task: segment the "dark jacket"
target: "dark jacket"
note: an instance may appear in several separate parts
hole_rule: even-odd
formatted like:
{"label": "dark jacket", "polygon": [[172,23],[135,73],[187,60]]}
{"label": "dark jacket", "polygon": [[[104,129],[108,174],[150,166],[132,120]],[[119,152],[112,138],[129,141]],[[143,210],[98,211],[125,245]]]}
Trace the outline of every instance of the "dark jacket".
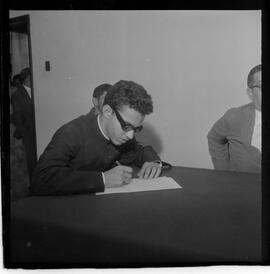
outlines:
{"label": "dark jacket", "polygon": [[135,139],[131,140],[121,146],[115,146],[103,136],[98,126],[97,120],[98,116],[88,113],[66,124],[59,129],[57,131],[41,156],[35,169],[33,177],[31,189],[34,195],[48,195],[81,193],[104,192],[104,185],[102,176],[102,172],[111,169],[115,164],[116,160],[120,161],[122,165],[134,165],[141,167],[145,161],[150,161],[159,160],[158,156],[150,146],[144,147],[137,143]]}
{"label": "dark jacket", "polygon": [[11,122],[15,127],[14,137],[18,139],[22,139],[25,148],[27,160],[28,171],[30,177],[36,162],[36,155],[35,126],[33,110],[33,104],[32,100],[23,86],[20,86],[13,94],[11,97],[11,101],[13,112],[11,116]]}

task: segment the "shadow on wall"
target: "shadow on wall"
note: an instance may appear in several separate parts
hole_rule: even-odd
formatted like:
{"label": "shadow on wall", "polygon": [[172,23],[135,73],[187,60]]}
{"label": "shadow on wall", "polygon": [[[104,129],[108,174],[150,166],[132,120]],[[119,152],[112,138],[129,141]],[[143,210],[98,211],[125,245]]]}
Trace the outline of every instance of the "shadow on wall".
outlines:
{"label": "shadow on wall", "polygon": [[143,130],[140,132],[136,134],[136,140],[144,145],[151,145],[157,153],[158,154],[160,154],[163,150],[162,142],[160,136],[151,124],[145,123],[143,126]]}

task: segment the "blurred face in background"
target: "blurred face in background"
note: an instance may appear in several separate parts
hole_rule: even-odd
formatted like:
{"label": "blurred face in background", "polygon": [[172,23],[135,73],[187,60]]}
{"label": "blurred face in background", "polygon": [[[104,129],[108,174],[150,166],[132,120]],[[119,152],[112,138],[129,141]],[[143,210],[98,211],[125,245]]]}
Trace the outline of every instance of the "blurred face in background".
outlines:
{"label": "blurred face in background", "polygon": [[253,76],[253,83],[251,87],[248,87],[247,92],[249,97],[252,101],[255,107],[258,111],[261,111],[261,92],[262,84],[261,75],[261,71],[257,71]]}
{"label": "blurred face in background", "polygon": [[108,92],[104,92],[99,98],[93,97],[93,103],[95,110],[96,114],[98,114],[102,113],[102,110],[105,97],[107,93]]}
{"label": "blurred face in background", "polygon": [[30,75],[26,75],[28,76],[26,77],[23,84],[28,87],[31,88],[31,86]]}

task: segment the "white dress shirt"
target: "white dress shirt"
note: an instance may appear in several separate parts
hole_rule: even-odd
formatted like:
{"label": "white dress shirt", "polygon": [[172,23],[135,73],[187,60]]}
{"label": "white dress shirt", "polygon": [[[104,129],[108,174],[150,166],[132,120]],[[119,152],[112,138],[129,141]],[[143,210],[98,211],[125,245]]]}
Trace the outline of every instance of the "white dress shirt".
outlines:
{"label": "white dress shirt", "polygon": [[254,128],[253,132],[251,145],[257,148],[261,151],[261,111],[255,110],[255,121]]}
{"label": "white dress shirt", "polygon": [[27,92],[30,98],[31,98],[31,88],[27,87],[29,86],[23,85]]}

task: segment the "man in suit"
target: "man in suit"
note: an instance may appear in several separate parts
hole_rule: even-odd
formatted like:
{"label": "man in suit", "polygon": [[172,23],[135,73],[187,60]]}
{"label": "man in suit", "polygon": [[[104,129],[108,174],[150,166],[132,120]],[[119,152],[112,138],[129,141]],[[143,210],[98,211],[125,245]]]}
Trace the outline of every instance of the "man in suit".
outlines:
{"label": "man in suit", "polygon": [[132,177],[132,171],[131,165],[139,167],[138,177],[146,179],[158,177],[161,171],[161,164],[160,159],[151,146],[143,146],[136,141],[134,134],[142,129],[142,124],[146,115],[150,114],[153,110],[153,106],[151,97],[142,86],[130,81],[125,81],[121,80],[115,84],[109,89],[105,99],[101,114],[97,115],[87,114],[79,117],[64,125],[57,130],[52,139],[39,159],[34,171],[31,189],[33,195],[60,195],[80,193],[103,192],[105,188],[121,186],[130,182]]}
{"label": "man in suit", "polygon": [[262,85],[261,78],[261,65],[258,65],[250,70],[247,80],[247,93],[252,102],[246,105],[230,109],[214,124],[207,137],[208,139],[209,150],[213,163],[215,169],[220,170],[229,170],[246,172],[261,173],[261,89]]}
{"label": "man in suit", "polygon": [[93,94],[92,101],[94,106],[90,111],[91,114],[96,115],[101,114],[104,100],[107,93],[107,92],[112,85],[106,83],[98,86],[94,89]]}
{"label": "man in suit", "polygon": [[23,144],[26,152],[27,164],[28,171],[30,178],[36,162],[35,134],[35,126],[33,110],[33,103],[31,97],[31,88],[30,69],[26,68],[21,71],[19,80],[21,84],[17,85],[17,90],[11,95],[11,101],[13,112],[11,116],[11,121],[15,126],[14,137],[18,139],[22,139]]}
{"label": "man in suit", "polygon": [[[10,123],[10,197],[11,201],[23,198],[29,196],[29,190],[30,182],[28,170],[27,165],[27,161],[26,157],[25,148],[23,144],[22,139],[18,139],[14,137],[14,133],[16,128],[12,121]],[[20,74],[16,74],[12,79],[9,86],[10,98],[20,85],[21,85],[20,80]],[[10,114],[12,117],[13,113],[12,106],[10,101]]]}

